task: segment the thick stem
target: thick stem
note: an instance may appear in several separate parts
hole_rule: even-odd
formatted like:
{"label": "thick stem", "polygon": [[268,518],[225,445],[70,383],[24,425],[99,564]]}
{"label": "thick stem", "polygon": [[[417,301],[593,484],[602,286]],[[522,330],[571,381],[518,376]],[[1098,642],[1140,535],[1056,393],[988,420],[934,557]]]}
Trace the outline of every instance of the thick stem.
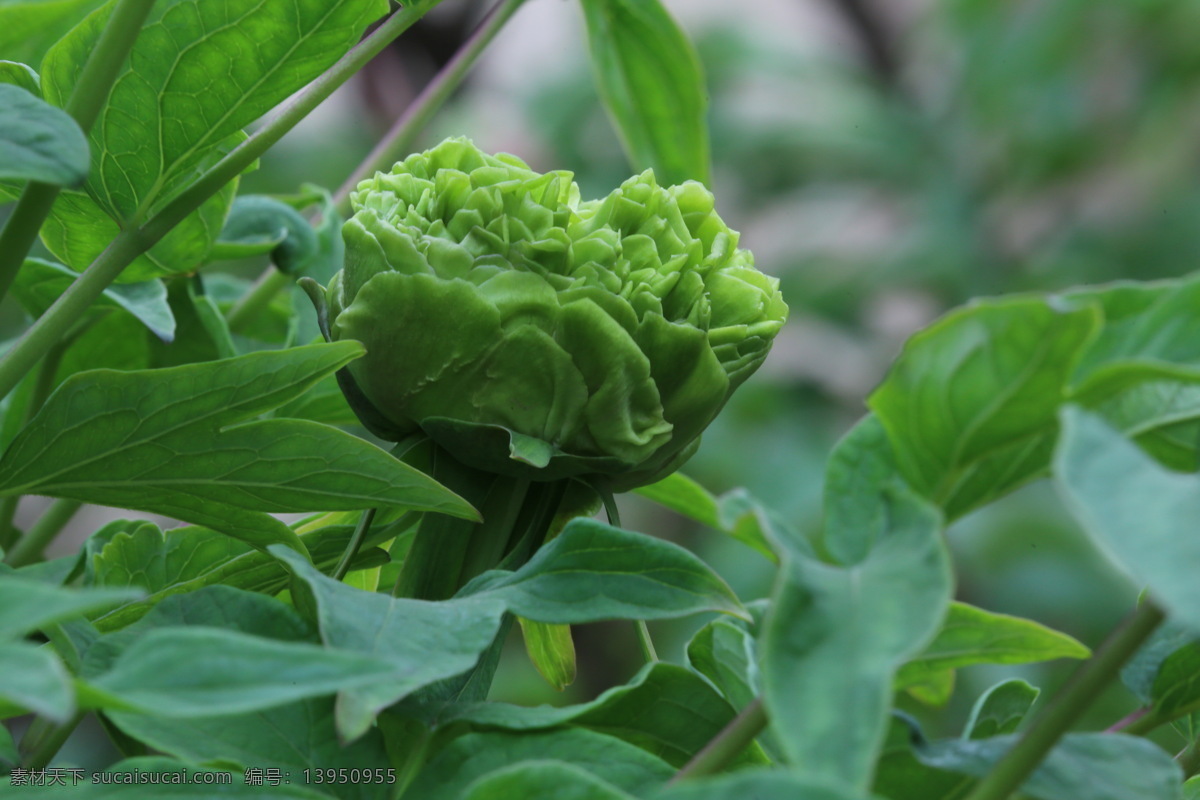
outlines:
{"label": "thick stem", "polygon": [[33,324],[0,361],[0,397],[6,396],[34,366],[46,356],[128,264],[150,246],[141,241],[136,231],[126,231],[113,240],[108,247],[67,289],[43,315]]}
{"label": "thick stem", "polygon": [[273,267],[269,268],[259,277],[249,291],[238,300],[231,309],[227,317],[228,326],[232,333],[241,333],[258,316],[263,313],[278,294],[292,284],[291,276]]}
{"label": "thick stem", "polygon": [[724,729],[673,776],[668,785],[687,779],[715,773],[732,763],[767,726],[768,720],[761,696],[746,706]]}
{"label": "thick stem", "polygon": [[56,725],[40,718],[31,725],[22,741],[22,766],[29,770],[42,770],[46,768],[82,720],[85,713],[80,712],[65,723]]}
{"label": "thick stem", "polygon": [[411,152],[418,136],[434,115],[461,83],[482,52],[522,4],[525,0],[501,0],[489,12],[463,45],[437,75],[408,106],[383,138],[346,180],[334,196],[339,212],[346,216],[350,211],[349,196],[359,182],[377,171],[386,170]]}
{"label": "thick stem", "polygon": [[[86,134],[92,128],[131,49],[155,0],[119,0],[82,70],[65,110]],[[60,187],[31,181],[24,189],[13,212],[0,235],[0,300],[5,296],[31,247],[45,218],[49,213]]]}
{"label": "thick stem", "polygon": [[1134,613],[1115,629],[1093,656],[1079,668],[1015,744],[968,796],[965,800],[1006,800],[1038,766],[1058,741],[1116,675],[1120,668],[1146,640],[1166,616],[1151,600],[1145,600]]}
{"label": "thick stem", "polygon": [[65,333],[74,321],[133,260],[146,251],[231,180],[239,175],[362,66],[422,16],[434,4],[421,4],[398,11],[324,73],[313,81],[276,115],[200,177],[140,228],[123,231],[0,361],[0,397],[7,395],[23,377]]}
{"label": "thick stem", "polygon": [[[53,347],[42,361],[23,416],[23,425],[28,423],[39,411],[54,387],[54,382],[63,356],[75,337],[71,335]],[[11,495],[0,500],[0,545],[7,549],[17,542],[20,535],[13,522],[20,499],[20,495]],[[79,328],[87,328],[86,321]]]}
{"label": "thick stem", "polygon": [[38,234],[42,223],[50,211],[61,187],[37,182],[30,182],[23,190],[12,212],[0,233],[0,300],[5,296],[15,279]]}
{"label": "thick stem", "polygon": [[81,501],[70,499],[56,499],[7,555],[5,562],[13,567],[21,567],[41,560],[43,552],[48,544],[53,541],[82,505]]}

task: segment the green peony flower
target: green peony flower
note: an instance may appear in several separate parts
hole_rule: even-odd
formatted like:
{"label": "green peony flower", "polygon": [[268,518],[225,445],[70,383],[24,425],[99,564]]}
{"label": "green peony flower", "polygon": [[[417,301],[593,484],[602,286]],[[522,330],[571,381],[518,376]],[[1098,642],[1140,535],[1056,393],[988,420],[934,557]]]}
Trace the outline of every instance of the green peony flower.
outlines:
{"label": "green peony flower", "polygon": [[368,354],[350,366],[352,377],[394,439],[421,431],[464,463],[491,472],[548,481],[575,476],[607,476],[617,491],[650,483],[675,470],[695,451],[701,434],[733,392],[763,361],[788,312],[774,280],[755,270],[750,252],[737,249],[738,237],[715,214],[712,194],[696,182],[661,188],[650,170],[629,180],[603,200],[581,203],[570,172],[535,173],[513,155],[485,155],[466,139],[453,139],[360,183],[352,199],[356,214],[345,224],[346,264],[327,289],[332,337],[361,340]]}

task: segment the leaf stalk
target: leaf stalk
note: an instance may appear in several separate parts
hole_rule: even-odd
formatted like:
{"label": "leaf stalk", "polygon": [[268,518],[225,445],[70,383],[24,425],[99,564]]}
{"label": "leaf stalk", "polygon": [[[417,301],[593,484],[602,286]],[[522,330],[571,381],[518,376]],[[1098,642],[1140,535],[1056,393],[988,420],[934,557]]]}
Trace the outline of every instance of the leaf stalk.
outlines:
{"label": "leaf stalk", "polygon": [[1138,649],[1165,618],[1164,612],[1147,599],[1121,624],[1115,629],[1090,659],[1081,665],[1015,744],[968,796],[965,800],[1006,800],[1040,764],[1059,740],[1115,676],[1121,667]]}
{"label": "leaf stalk", "polygon": [[482,52],[492,41],[525,0],[502,0],[492,8],[451,59],[409,105],[385,135],[335,193],[334,198],[339,214],[348,215],[351,209],[349,198],[358,183],[377,171],[386,170],[409,154],[414,147],[417,138],[435,114],[460,85]]}
{"label": "leaf stalk", "polygon": [[762,698],[758,697],[749,704],[715,737],[672,777],[668,785],[675,784],[683,780],[716,773],[732,763],[737,756],[767,727],[768,719]]}

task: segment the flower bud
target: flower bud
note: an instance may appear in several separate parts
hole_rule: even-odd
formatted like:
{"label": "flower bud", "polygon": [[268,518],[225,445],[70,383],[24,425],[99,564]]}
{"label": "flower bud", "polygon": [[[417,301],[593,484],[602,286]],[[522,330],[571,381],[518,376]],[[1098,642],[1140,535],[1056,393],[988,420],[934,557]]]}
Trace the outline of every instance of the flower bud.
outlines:
{"label": "flower bud", "polygon": [[359,184],[352,198],[355,215],[345,224],[346,264],[327,289],[332,338],[361,340],[368,353],[349,367],[357,386],[397,435],[423,432],[464,463],[488,471],[549,481],[573,476],[606,478],[617,491],[650,483],[677,469],[697,448],[699,437],[736,388],[761,364],[788,312],[775,280],[755,270],[750,252],[737,249],[738,236],[716,216],[712,194],[696,182],[661,188],[650,170],[627,181],[604,199],[582,203],[570,172],[536,173],[512,155],[485,155],[466,139],[451,139]]}

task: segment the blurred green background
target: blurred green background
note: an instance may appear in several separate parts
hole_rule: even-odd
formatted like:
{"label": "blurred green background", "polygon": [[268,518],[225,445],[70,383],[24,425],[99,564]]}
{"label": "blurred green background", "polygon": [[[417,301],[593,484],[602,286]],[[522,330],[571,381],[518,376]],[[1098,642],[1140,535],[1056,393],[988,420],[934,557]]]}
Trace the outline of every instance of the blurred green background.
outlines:
{"label": "blurred green background", "polygon": [[[907,336],[948,309],[979,295],[1058,290],[1081,284],[1185,274],[1200,254],[1200,183],[1197,178],[1200,4],[1167,0],[769,0],[664,0],[698,47],[707,74],[717,209],[757,257],[759,267],[780,279],[792,316],[763,370],[740,390],[685,471],[716,493],[741,485],[810,535],[820,530],[823,463],[833,444],[865,410],[864,401]],[[586,196],[606,193],[631,173],[592,84],[581,11],[568,0],[528,0],[422,140],[429,145],[448,135],[467,135],[485,149],[513,152],[536,168],[573,170]],[[1131,606],[1137,589],[1085,542],[1045,482],[1026,488],[950,528],[960,599],[996,611],[1031,617],[1095,645]],[[336,187],[477,22],[484,4],[448,0],[277,146],[243,182],[243,191],[293,193],[305,181]],[[579,701],[629,677],[640,664],[633,631],[627,624],[577,629],[581,676],[564,694],[554,693],[529,667],[518,644],[508,652],[494,696],[524,703]],[[768,593],[773,567],[752,550],[631,497],[622,499],[626,525],[685,543],[718,568],[746,601]],[[1048,690],[1063,680],[1070,663],[1034,667],[965,670],[948,707],[937,710],[904,700],[935,735],[957,733],[975,697],[992,682],[1017,674]],[[688,636],[703,620],[652,627],[663,657],[679,661]],[[1132,696],[1116,687],[1087,723],[1106,727],[1133,707]]]}

